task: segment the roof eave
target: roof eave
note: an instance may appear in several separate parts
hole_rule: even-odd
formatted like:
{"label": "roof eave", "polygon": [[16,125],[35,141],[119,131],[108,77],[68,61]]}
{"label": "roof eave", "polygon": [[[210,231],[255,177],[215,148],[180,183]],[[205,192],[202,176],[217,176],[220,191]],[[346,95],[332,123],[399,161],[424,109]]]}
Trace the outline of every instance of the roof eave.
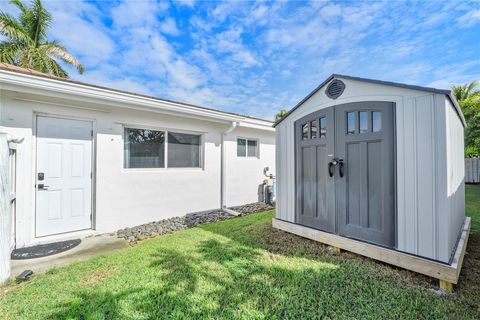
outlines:
{"label": "roof eave", "polygon": [[91,85],[73,81],[64,81],[57,79],[2,69],[0,69],[1,78],[0,79],[3,84],[2,89],[6,89],[6,84],[20,88],[20,87],[60,93],[68,95],[87,96],[93,99],[108,101],[110,102],[115,101],[134,106],[140,106],[147,107],[158,110],[163,109],[181,114],[193,113],[203,117],[208,118],[226,121],[234,121],[246,123],[250,123],[258,128],[263,128],[268,131],[272,125],[272,121],[252,117],[244,116],[228,112],[163,99],[131,93],[98,86]]}

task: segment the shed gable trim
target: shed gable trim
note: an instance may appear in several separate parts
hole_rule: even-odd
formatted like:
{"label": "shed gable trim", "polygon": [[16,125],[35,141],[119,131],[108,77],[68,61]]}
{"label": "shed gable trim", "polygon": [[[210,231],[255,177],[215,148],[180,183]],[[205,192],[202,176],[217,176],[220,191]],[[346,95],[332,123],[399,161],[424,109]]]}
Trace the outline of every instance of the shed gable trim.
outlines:
{"label": "shed gable trim", "polygon": [[466,122],[464,118],[463,114],[456,100],[452,95],[450,90],[440,89],[428,87],[419,86],[380,80],[365,78],[351,76],[338,74],[332,74],[304,98],[296,105],[292,109],[288,111],[286,115],[274,123],[272,127],[275,127],[285,119],[305,102],[315,94],[323,87],[335,78],[351,80],[360,81],[370,83],[402,88],[421,91],[446,95],[452,102],[461,121],[464,127],[466,127]]}

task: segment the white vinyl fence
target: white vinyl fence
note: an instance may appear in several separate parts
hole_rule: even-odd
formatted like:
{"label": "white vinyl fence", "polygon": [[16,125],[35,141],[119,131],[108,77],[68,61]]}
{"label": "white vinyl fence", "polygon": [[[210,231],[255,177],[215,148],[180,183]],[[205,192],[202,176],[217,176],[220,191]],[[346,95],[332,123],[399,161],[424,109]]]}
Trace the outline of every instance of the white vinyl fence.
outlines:
{"label": "white vinyl fence", "polygon": [[17,142],[21,144],[21,140],[11,139],[4,133],[0,132],[0,285],[9,279],[11,273],[10,268],[10,255],[15,246],[15,235],[14,222],[16,202],[16,152]]}
{"label": "white vinyl fence", "polygon": [[10,263],[11,241],[11,200],[10,177],[10,161],[8,141],[6,133],[0,133],[0,284],[3,284],[10,276]]}
{"label": "white vinyl fence", "polygon": [[465,182],[468,183],[480,183],[480,158],[466,158],[465,161]]}

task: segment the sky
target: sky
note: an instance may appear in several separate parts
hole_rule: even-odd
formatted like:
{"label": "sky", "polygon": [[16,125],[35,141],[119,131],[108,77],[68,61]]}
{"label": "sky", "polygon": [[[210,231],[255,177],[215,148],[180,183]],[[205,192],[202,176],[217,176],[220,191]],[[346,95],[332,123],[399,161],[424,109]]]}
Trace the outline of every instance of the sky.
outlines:
{"label": "sky", "polygon": [[[85,82],[262,118],[272,119],[279,109],[290,109],[331,74],[335,73],[447,89],[453,84],[463,84],[480,78],[480,1],[461,2],[431,1],[424,2],[388,1],[379,2],[357,1],[264,1],[260,2],[232,1],[224,2],[185,0],[166,1],[42,1],[53,17],[48,39],[58,40],[86,66],[84,74],[80,75],[70,67],[66,68],[72,79]],[[19,11],[2,0],[0,4],[2,10],[15,16]]]}

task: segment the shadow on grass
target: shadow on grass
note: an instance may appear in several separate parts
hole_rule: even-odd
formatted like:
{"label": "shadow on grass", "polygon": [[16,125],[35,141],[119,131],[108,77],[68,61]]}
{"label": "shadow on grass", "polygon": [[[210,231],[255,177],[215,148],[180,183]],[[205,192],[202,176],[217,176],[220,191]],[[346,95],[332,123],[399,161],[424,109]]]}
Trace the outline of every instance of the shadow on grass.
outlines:
{"label": "shadow on grass", "polygon": [[[199,236],[199,242],[192,245],[162,246],[154,247],[153,253],[145,257],[148,276],[138,279],[138,288],[117,293],[113,290],[94,291],[89,289],[78,292],[70,302],[57,306],[49,318],[62,319],[68,318],[87,319],[118,319],[141,318],[149,319],[260,318],[442,318],[447,314],[455,318],[480,313],[478,302],[480,297],[479,288],[480,238],[475,234],[471,235],[460,282],[458,296],[439,298],[424,291],[411,290],[397,284],[391,274],[409,275],[411,283],[423,278],[407,271],[402,271],[355,255],[345,254],[338,256],[331,253],[326,246],[272,228],[270,219],[264,216],[234,219],[218,224],[206,225],[198,228],[209,233]],[[350,263],[341,263],[346,260]]]}
{"label": "shadow on grass", "polygon": [[134,290],[128,290],[118,293],[107,292],[103,291],[99,292],[94,292],[87,290],[76,292],[73,300],[55,307],[55,311],[50,314],[48,318],[51,319],[121,319],[122,317],[119,306],[119,302],[124,299],[139,291],[138,288]]}
{"label": "shadow on grass", "polygon": [[311,316],[318,316],[326,311],[313,307],[319,301],[313,298],[306,304],[312,304],[312,309],[294,308],[298,298],[306,296],[313,286],[321,286],[336,270],[335,266],[326,264],[313,268],[303,268],[300,262],[293,262],[288,266],[270,261],[263,261],[270,258],[261,250],[236,243],[209,239],[198,243],[194,251],[187,255],[175,250],[164,250],[154,255],[155,259],[150,266],[162,270],[159,276],[160,287],[149,291],[143,302],[137,306],[139,312],[151,318],[230,318],[283,317],[288,316],[303,317],[311,311]]}

